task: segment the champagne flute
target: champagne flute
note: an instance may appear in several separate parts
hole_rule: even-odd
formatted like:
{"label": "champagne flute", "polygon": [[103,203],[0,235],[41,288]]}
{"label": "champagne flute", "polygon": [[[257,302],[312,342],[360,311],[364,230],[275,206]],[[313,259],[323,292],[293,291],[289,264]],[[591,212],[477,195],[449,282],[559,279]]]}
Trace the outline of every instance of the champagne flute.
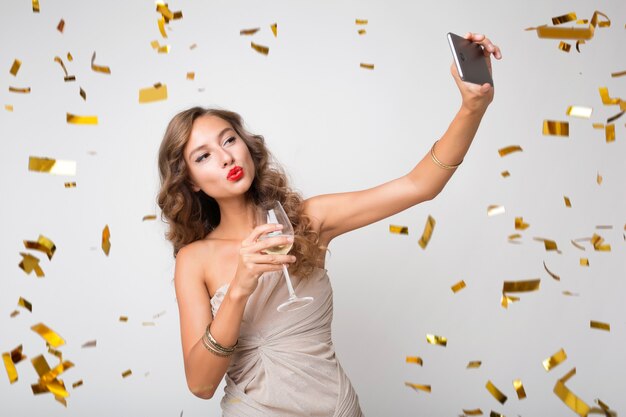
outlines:
{"label": "champagne flute", "polygon": [[[280,236],[294,236],[292,224],[279,201],[275,201],[263,206],[259,210],[259,224],[268,223],[283,224],[283,229],[279,230],[262,235],[259,240]],[[287,267],[284,263],[282,266],[289,293],[289,297],[287,301],[278,306],[277,310],[281,312],[288,311],[293,311],[304,307],[315,299],[309,296],[305,297],[297,297],[293,288]],[[264,253],[271,254],[279,254],[283,255],[289,253],[293,245],[291,242],[286,244],[274,246],[264,250]]]}

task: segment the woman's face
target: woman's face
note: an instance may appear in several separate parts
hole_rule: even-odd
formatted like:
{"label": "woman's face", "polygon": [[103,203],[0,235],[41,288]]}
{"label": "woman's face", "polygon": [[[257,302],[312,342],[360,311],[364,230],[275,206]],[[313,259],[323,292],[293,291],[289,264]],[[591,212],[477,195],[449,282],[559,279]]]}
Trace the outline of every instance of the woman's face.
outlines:
{"label": "woman's face", "polygon": [[246,145],[229,123],[219,117],[211,115],[206,115],[197,118],[193,124],[189,140],[185,146],[183,153],[188,168],[193,191],[201,190],[216,200],[243,195],[251,186],[255,174],[254,163]]}

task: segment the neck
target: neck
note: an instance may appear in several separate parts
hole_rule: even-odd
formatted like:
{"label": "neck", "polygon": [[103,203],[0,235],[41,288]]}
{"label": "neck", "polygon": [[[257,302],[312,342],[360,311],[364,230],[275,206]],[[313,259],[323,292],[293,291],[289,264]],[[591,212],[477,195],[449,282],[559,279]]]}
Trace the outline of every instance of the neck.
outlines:
{"label": "neck", "polygon": [[225,239],[231,239],[242,240],[246,238],[254,227],[254,218],[255,208],[253,203],[242,196],[241,198],[222,200],[218,201],[220,212],[220,223],[213,233],[214,237]]}

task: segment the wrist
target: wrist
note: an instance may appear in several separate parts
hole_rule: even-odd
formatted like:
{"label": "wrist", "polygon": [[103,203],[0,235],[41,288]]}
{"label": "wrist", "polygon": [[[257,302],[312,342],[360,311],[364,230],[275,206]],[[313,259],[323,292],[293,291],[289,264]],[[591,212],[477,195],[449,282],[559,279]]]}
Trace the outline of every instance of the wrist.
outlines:
{"label": "wrist", "polygon": [[473,106],[467,105],[463,103],[460,108],[459,112],[458,113],[463,116],[473,117],[477,117],[482,118],[482,116],[486,113],[488,106]]}

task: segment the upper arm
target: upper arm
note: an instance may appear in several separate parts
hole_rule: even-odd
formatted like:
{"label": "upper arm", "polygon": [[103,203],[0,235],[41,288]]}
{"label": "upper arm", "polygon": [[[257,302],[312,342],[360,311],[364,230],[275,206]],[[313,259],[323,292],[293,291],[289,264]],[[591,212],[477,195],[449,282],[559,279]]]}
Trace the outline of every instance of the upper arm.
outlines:
{"label": "upper arm", "polygon": [[213,320],[211,310],[209,293],[204,282],[204,271],[202,267],[201,258],[197,252],[192,246],[188,245],[179,251],[176,258],[175,277],[175,288],[180,320],[180,328],[185,368],[187,370],[187,359],[190,351],[203,334],[207,325]]}
{"label": "upper arm", "polygon": [[408,176],[404,176],[378,186],[364,190],[351,192],[321,195],[306,200],[304,209],[306,214],[317,219],[319,223],[320,236],[324,236],[326,241],[352,230],[365,226],[400,212],[419,203],[433,198],[429,190],[423,186],[423,182],[413,180]]}

